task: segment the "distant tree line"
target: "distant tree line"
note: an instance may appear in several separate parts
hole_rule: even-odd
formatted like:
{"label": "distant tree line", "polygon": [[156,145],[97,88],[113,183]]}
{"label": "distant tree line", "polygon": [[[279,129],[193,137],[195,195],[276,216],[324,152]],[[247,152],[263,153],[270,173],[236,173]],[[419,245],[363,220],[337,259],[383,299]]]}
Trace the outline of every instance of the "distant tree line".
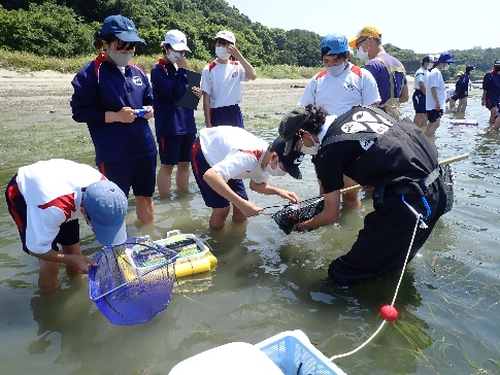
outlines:
{"label": "distant tree line", "polygon": [[[269,28],[257,22],[253,22],[236,8],[231,6],[224,0],[44,0],[0,0],[0,42],[1,48],[13,51],[27,51],[42,56],[51,56],[65,58],[83,55],[90,55],[96,52],[92,46],[94,32],[99,29],[105,17],[112,14],[121,14],[133,20],[141,37],[146,41],[147,45],[138,47],[136,53],[147,55],[158,55],[161,51],[159,45],[168,29],[180,29],[187,35],[192,58],[210,62],[214,57],[213,48],[213,37],[220,29],[228,29],[236,33],[237,47],[254,66],[273,65],[286,65],[312,67],[320,67],[319,46],[322,36],[310,31],[296,29],[287,31],[277,28]],[[493,62],[500,57],[500,48],[483,50],[450,50],[456,61],[446,73],[447,78],[454,78],[458,71],[465,70],[465,66],[470,64],[476,67],[472,77],[479,79],[488,71],[492,69]],[[390,44],[384,44],[386,51],[399,59],[404,65],[408,74],[413,74],[419,67],[423,55],[407,49],[401,49]],[[353,53],[350,60],[357,65],[362,65]]]}

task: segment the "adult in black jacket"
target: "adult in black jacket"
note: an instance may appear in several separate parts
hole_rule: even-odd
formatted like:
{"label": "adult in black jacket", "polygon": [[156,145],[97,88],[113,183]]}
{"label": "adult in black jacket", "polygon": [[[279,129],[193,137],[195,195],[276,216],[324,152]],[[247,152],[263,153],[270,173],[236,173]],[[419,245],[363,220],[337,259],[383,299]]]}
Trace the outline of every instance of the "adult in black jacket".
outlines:
{"label": "adult in black jacket", "polygon": [[[281,121],[279,132],[286,143],[285,154],[292,149],[300,150],[306,154],[316,155],[313,159],[318,177],[324,191],[324,209],[320,214],[298,225],[300,229],[307,230],[330,224],[338,220],[340,213],[340,190],[343,186],[343,175],[350,177],[362,185],[372,187],[374,210],[366,216],[364,225],[350,251],[331,263],[328,272],[330,278],[335,284],[348,285],[361,281],[376,278],[388,270],[403,266],[417,220],[424,220],[426,228],[418,228],[409,257],[410,261],[429,236],[436,222],[444,212],[446,203],[444,184],[438,163],[436,147],[409,118],[398,122],[377,108],[357,106],[336,119],[325,122],[327,112],[313,106],[295,108],[287,113]],[[409,206],[422,215],[419,219]]]}

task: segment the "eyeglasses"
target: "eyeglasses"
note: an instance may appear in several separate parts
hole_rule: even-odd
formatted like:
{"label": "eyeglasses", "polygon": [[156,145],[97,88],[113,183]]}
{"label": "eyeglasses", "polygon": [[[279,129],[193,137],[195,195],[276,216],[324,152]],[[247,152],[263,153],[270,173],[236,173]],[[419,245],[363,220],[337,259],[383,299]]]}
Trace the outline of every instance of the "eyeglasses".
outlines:
{"label": "eyeglasses", "polygon": [[358,48],[365,43],[368,39],[368,37],[365,37],[365,38],[361,40],[356,43],[356,48]]}

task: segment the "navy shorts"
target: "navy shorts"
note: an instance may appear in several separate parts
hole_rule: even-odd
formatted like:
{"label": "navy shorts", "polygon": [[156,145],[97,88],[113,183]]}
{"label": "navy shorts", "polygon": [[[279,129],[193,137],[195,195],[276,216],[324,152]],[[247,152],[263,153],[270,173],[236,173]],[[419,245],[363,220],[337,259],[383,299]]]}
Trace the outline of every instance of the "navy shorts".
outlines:
{"label": "navy shorts", "polygon": [[469,94],[465,91],[461,92],[456,91],[454,95],[449,99],[453,99],[451,100],[456,101],[460,99],[466,98],[468,95]]}
{"label": "navy shorts", "polygon": [[[8,209],[18,229],[24,251],[29,254],[29,250],[26,245],[27,208],[26,202],[23,195],[19,191],[15,176],[10,181],[6,188],[5,195]],[[51,246],[54,251],[60,251],[57,244],[66,245],[72,245],[77,243],[80,241],[79,234],[79,225],[78,218],[61,224],[59,232]]]}
{"label": "navy shorts", "polygon": [[443,114],[443,110],[442,109],[440,110],[432,109],[434,110],[427,110],[428,121],[431,123],[433,123],[437,121],[437,119],[441,118]]}
{"label": "navy shorts", "polygon": [[118,185],[128,197],[130,190],[132,186],[134,196],[152,197],[155,189],[156,179],[157,156],[155,155],[150,157],[137,160],[123,162],[101,163],[98,166],[99,171],[109,179]]}
{"label": "navy shorts", "polygon": [[[191,162],[192,168],[194,174],[201,193],[206,206],[213,208],[224,208],[229,206],[230,202],[217,193],[203,180],[203,176],[207,170],[211,168],[204,156],[200,145],[200,141],[197,139],[194,144],[192,150],[192,158]],[[227,183],[231,189],[243,199],[248,200],[248,198],[242,179],[230,179]]]}
{"label": "navy shorts", "polygon": [[164,165],[176,165],[180,162],[189,162],[191,155],[191,149],[196,137],[196,134],[189,134],[185,135],[177,135],[161,137],[158,143],[159,147],[160,162]]}
{"label": "navy shorts", "polygon": [[228,125],[232,126],[236,126],[244,129],[243,119],[240,107],[236,103],[236,105],[214,108],[211,109],[211,122],[212,126]]}
{"label": "navy shorts", "polygon": [[412,97],[413,101],[413,106],[416,113],[426,113],[426,97],[421,90],[417,89],[418,90],[415,90]]}

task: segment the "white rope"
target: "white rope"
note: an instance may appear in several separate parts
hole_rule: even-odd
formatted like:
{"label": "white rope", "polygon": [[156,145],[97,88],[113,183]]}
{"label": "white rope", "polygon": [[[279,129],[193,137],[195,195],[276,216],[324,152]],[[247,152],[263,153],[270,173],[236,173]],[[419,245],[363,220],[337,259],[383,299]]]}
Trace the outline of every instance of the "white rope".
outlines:
{"label": "white rope", "polygon": [[[422,219],[423,216],[420,214],[411,206],[405,201],[404,202],[416,217],[416,220],[412,236],[408,250],[405,259],[398,283],[397,284],[393,299],[390,306],[394,306],[395,301],[401,284],[411,251],[419,224],[421,223],[421,228],[425,229],[428,227]],[[337,359],[346,357],[351,355],[357,352],[363,348],[381,331],[383,327],[388,321],[384,319],[378,329],[363,343],[355,349],[348,352],[343,353],[335,355],[329,358],[331,362]]]}

